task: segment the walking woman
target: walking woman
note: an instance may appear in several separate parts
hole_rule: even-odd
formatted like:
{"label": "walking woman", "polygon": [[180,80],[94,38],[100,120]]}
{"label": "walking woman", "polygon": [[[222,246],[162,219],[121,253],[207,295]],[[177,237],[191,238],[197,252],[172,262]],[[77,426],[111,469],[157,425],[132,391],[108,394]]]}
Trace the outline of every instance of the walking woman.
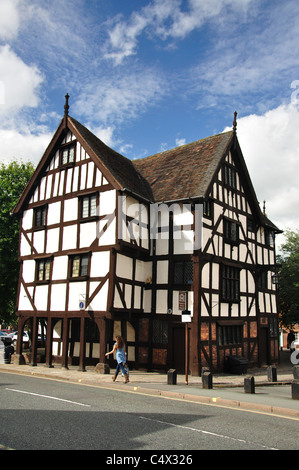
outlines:
{"label": "walking woman", "polygon": [[129,382],[129,377],[127,372],[124,366],[125,366],[126,362],[126,356],[127,354],[125,350],[125,344],[123,338],[120,336],[116,336],[116,342],[114,345],[113,349],[109,352],[104,355],[108,356],[116,351],[116,355],[117,365],[116,369],[115,374],[112,379],[114,382],[116,379],[118,374],[120,369],[121,369],[124,375],[125,379],[125,383]]}

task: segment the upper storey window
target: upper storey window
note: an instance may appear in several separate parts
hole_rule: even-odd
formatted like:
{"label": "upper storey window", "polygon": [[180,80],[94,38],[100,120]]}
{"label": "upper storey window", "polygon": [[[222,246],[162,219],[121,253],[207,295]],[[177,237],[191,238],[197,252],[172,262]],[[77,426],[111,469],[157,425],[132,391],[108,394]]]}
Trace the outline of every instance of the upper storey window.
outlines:
{"label": "upper storey window", "polygon": [[47,210],[47,206],[45,205],[43,206],[41,206],[34,209],[34,228],[41,228],[45,226],[46,226]]}
{"label": "upper storey window", "polygon": [[60,159],[61,165],[65,166],[66,165],[71,165],[75,163],[75,148],[76,148],[74,143],[70,144],[68,144],[62,147],[60,151]]}
{"label": "upper storey window", "polygon": [[233,189],[237,189],[237,173],[234,167],[225,164],[223,168],[223,180],[225,185]]}
{"label": "upper storey window", "polygon": [[93,217],[97,215],[97,197],[96,193],[91,195],[83,196],[81,202],[81,216],[82,218],[86,218]]}

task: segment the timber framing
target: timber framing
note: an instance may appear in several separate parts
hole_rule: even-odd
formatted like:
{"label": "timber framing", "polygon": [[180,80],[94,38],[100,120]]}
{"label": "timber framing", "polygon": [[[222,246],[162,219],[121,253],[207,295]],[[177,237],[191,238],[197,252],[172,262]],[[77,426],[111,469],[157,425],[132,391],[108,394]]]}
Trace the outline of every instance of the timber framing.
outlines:
{"label": "timber framing", "polygon": [[[14,214],[20,218],[20,243],[19,250],[20,272],[17,305],[20,338],[24,329],[30,330],[31,349],[27,356],[20,341],[17,345],[17,358],[21,363],[25,355],[33,366],[42,359],[49,368],[58,361],[64,368],[76,363],[82,372],[87,365],[107,362],[105,352],[111,349],[115,336],[120,333],[126,340],[130,367],[150,369],[175,367],[179,372],[184,368],[185,332],[179,295],[185,291],[190,319],[188,323],[189,345],[188,355],[190,373],[199,375],[204,366],[214,371],[224,369],[226,356],[231,355],[246,357],[251,365],[278,362],[278,333],[276,289],[271,280],[276,270],[275,255],[275,234],[280,232],[260,208],[236,134],[236,114],[232,131],[217,135],[139,160],[131,161],[108,147],[79,122],[70,116],[67,94],[64,116],[14,210]],[[115,365],[114,359],[109,359],[110,366]]]}

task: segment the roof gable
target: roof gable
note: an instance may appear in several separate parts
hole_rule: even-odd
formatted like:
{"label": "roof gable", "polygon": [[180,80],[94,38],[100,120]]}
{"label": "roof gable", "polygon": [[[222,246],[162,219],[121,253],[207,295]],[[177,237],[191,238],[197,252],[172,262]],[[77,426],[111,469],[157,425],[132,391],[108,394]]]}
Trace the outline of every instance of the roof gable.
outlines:
{"label": "roof gable", "polygon": [[73,118],[69,116],[65,116],[61,121],[51,141],[43,155],[35,171],[26,186],[18,202],[13,211],[14,214],[18,214],[23,211],[23,206],[29,201],[32,194],[46,170],[53,155],[60,146],[67,132],[71,131],[75,137],[91,158],[110,184],[116,189],[120,189],[127,188],[131,191],[135,192],[142,197],[147,199],[151,199],[151,192],[147,182],[143,180],[132,164],[132,161],[108,147],[97,137],[85,127]]}

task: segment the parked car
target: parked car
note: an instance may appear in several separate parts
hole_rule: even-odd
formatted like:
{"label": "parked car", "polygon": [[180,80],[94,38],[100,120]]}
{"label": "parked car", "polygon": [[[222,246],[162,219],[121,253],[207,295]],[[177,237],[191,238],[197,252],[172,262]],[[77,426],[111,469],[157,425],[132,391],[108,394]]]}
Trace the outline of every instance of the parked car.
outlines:
{"label": "parked car", "polygon": [[7,333],[0,330],[0,340],[3,340],[1,339],[7,337]]}
{"label": "parked car", "polygon": [[[29,336],[27,332],[25,330],[23,333],[23,339],[22,337],[23,344],[26,348],[26,345],[28,348],[29,344]],[[18,333],[16,332],[15,332],[12,337],[12,338],[14,345],[16,345],[18,337]]]}

